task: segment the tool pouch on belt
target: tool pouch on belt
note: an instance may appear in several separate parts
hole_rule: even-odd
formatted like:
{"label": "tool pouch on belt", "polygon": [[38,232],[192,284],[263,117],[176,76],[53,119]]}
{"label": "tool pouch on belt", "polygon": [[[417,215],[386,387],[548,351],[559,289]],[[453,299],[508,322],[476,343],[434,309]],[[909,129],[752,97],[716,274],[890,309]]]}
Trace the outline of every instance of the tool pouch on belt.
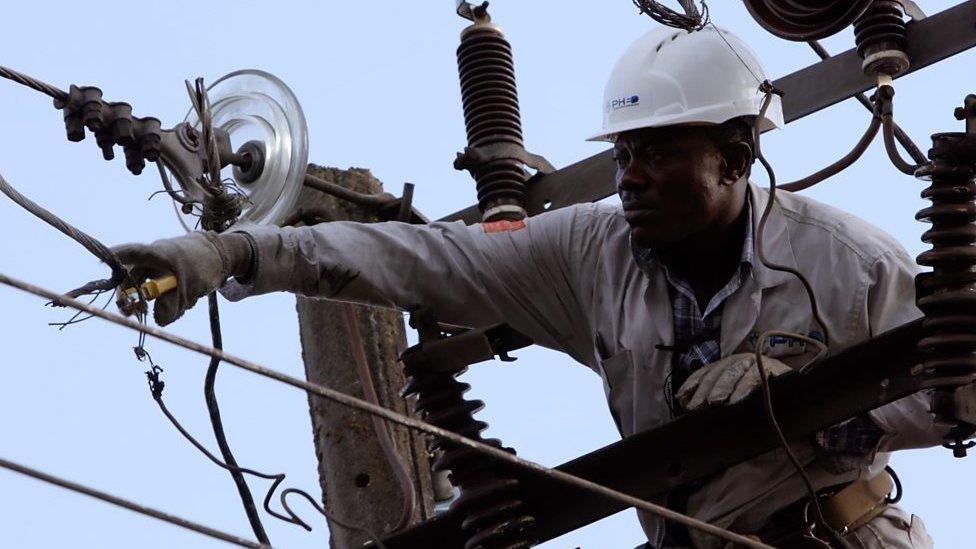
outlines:
{"label": "tool pouch on belt", "polygon": [[[847,534],[866,524],[881,514],[889,504],[888,497],[894,487],[894,482],[887,472],[883,472],[873,478],[854,481],[835,492],[820,496],[820,503],[827,525],[841,535]],[[763,542],[777,547],[794,548],[830,548],[824,536],[816,531],[814,513],[807,500],[804,499],[772,515],[766,527],[756,534]]]}

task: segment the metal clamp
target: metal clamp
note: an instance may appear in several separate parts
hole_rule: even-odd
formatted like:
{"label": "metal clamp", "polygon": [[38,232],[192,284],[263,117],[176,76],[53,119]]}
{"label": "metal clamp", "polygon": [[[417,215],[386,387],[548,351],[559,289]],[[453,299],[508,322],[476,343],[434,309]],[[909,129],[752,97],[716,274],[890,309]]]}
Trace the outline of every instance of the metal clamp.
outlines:
{"label": "metal clamp", "polygon": [[521,146],[513,143],[499,142],[479,147],[465,147],[464,151],[458,153],[453,165],[456,170],[467,170],[473,175],[490,162],[497,160],[516,160],[542,174],[548,174],[555,171],[554,166],[543,156],[528,152]]}

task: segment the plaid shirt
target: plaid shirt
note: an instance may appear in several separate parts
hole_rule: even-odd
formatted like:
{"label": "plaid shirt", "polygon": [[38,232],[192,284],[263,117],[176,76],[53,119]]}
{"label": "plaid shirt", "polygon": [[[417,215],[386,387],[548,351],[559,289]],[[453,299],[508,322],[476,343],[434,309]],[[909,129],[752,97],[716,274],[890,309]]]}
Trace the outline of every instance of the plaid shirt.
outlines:
{"label": "plaid shirt", "polygon": [[[669,375],[669,382],[665,384],[666,400],[673,414],[678,412],[674,406],[673,395],[694,371],[721,358],[720,334],[723,310],[726,299],[738,290],[747,276],[751,274],[754,258],[754,229],[751,223],[746,223],[746,232],[739,267],[725,286],[711,298],[702,312],[689,282],[669,271],[666,265],[661,264],[668,283],[669,296],[672,304],[674,340],[673,345],[657,347],[672,352],[672,369]],[[883,432],[864,414],[817,433],[814,438],[814,443],[829,462],[828,468],[845,469],[849,466],[845,458],[866,456],[876,448]],[[633,246],[635,259],[642,270],[647,273],[651,264],[658,259],[652,250]],[[747,219],[752,219],[752,204],[747,200]]]}

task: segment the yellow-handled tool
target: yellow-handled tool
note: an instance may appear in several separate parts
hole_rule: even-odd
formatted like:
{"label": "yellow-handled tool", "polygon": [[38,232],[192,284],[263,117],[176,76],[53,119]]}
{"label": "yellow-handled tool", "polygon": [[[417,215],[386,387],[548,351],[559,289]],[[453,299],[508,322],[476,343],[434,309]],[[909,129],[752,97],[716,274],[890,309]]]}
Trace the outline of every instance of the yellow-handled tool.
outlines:
{"label": "yellow-handled tool", "polygon": [[[177,278],[173,275],[168,275],[157,279],[150,279],[145,281],[137,288],[132,287],[121,290],[117,302],[117,306],[124,316],[130,316],[140,311],[140,306],[145,302],[151,301],[172,290],[177,287]],[[140,293],[142,297],[140,300]]]}

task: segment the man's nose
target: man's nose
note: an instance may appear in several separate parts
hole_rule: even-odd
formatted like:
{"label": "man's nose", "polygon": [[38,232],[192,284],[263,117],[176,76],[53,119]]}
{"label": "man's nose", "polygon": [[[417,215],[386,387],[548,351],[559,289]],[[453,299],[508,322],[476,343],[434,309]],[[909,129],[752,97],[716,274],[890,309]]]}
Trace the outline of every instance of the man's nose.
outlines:
{"label": "man's nose", "polygon": [[638,166],[636,162],[631,161],[624,166],[618,168],[616,174],[616,179],[618,191],[639,191],[643,190],[648,186],[649,180],[648,174]]}

